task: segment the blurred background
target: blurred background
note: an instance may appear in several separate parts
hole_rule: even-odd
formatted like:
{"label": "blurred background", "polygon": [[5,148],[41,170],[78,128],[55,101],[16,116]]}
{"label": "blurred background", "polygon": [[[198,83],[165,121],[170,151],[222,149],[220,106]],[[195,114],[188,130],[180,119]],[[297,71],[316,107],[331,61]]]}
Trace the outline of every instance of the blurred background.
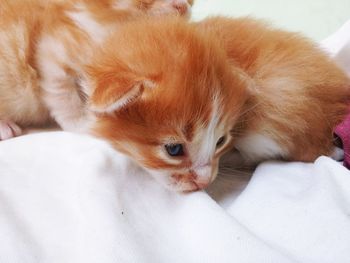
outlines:
{"label": "blurred background", "polygon": [[222,15],[237,16],[250,15],[265,19],[271,22],[278,27],[294,31],[302,32],[315,40],[319,41],[330,35],[350,18],[350,0],[195,0],[193,11],[193,20],[199,20],[209,15],[221,14]]}

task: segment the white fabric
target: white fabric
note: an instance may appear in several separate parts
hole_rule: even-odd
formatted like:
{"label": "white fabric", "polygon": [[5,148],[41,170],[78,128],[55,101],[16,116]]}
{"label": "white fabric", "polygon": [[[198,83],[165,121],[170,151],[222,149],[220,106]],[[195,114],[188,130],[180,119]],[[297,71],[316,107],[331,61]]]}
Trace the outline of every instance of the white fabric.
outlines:
{"label": "white fabric", "polygon": [[240,262],[265,262],[350,263],[350,172],[334,161],[322,156],[313,164],[268,162],[259,166],[245,190],[235,198],[249,176],[233,174],[219,178],[208,191],[188,194],[178,194],[165,190],[148,175],[103,142],[89,137],[61,132],[51,132],[24,136],[6,141],[0,142],[0,263],[37,263],[148,262],[153,263],[196,262]]}
{"label": "white fabric", "polygon": [[349,20],[336,32],[321,42],[321,46],[330,53],[330,54],[347,73],[350,77],[350,20]]}

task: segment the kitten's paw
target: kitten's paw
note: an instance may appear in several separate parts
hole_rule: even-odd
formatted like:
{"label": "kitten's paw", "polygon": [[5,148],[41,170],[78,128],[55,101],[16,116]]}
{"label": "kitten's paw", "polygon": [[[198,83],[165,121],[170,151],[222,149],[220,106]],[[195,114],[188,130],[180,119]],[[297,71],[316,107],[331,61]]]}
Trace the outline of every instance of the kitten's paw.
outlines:
{"label": "kitten's paw", "polygon": [[22,131],[20,127],[15,123],[11,121],[0,120],[0,141],[3,140],[9,139],[20,135],[22,134]]}

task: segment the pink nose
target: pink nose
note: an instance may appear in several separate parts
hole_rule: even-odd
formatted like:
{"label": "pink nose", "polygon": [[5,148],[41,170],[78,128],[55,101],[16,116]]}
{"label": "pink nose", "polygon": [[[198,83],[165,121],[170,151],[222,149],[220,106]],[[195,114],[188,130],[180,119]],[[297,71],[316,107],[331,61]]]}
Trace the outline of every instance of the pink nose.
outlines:
{"label": "pink nose", "polygon": [[199,189],[203,189],[207,187],[211,182],[211,174],[212,170],[211,166],[207,165],[196,169],[195,168],[195,172],[196,176],[194,182],[198,187]]}
{"label": "pink nose", "polygon": [[206,188],[211,183],[208,181],[205,182],[201,181],[197,181],[193,182],[198,189],[196,190],[202,190]]}
{"label": "pink nose", "polygon": [[204,189],[214,180],[215,176],[213,173],[214,172],[211,165],[201,165],[203,166],[198,166],[196,167],[192,170],[190,170],[185,173],[177,173],[171,174],[171,177],[175,184],[181,184],[185,185],[185,189],[181,190],[184,191],[195,191]]}
{"label": "pink nose", "polygon": [[182,1],[176,0],[178,1],[174,0],[172,4],[173,8],[177,10],[177,11],[180,15],[184,15],[188,12],[188,8],[189,8],[187,3]]}

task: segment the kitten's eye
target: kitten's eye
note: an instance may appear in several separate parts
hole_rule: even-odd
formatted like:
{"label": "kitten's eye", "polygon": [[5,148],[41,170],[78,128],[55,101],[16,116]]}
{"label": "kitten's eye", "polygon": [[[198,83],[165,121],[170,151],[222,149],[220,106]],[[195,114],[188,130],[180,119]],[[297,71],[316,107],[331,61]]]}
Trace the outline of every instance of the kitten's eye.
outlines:
{"label": "kitten's eye", "polygon": [[226,136],[221,136],[223,137],[220,137],[216,144],[216,148],[218,148],[223,145],[226,141]]}
{"label": "kitten's eye", "polygon": [[181,144],[167,144],[169,145],[165,145],[165,148],[168,154],[173,157],[178,156],[183,156],[184,154],[183,145]]}

